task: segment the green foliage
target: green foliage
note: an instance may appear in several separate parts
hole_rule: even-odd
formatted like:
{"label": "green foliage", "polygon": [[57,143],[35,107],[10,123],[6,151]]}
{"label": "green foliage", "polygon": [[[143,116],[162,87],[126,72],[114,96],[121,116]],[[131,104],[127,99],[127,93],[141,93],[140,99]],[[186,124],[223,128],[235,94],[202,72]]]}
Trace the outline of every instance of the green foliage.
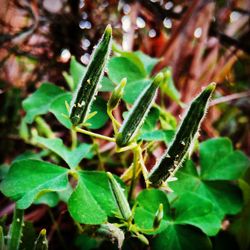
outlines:
{"label": "green foliage", "polygon": [[[17,207],[20,209],[25,209],[30,206],[35,199],[42,193],[52,191],[60,191],[66,189],[68,180],[67,178],[68,170],[64,168],[55,165],[47,162],[35,160],[21,160],[13,163],[7,176],[1,183],[0,188],[1,192],[5,195],[11,198],[16,201]],[[12,187],[19,187],[17,189]]]}
{"label": "green foliage", "polygon": [[26,112],[25,121],[28,123],[32,123],[34,120],[35,116],[47,113],[52,102],[61,95],[64,94],[64,90],[50,83],[43,83],[38,90],[28,97],[23,103],[23,107]]}
{"label": "green foliage", "polygon": [[[200,158],[200,165],[201,169],[198,173],[194,163],[190,160],[187,161],[185,165],[176,175],[178,182],[174,182],[169,184],[174,191],[179,194],[185,193],[187,189],[191,191],[195,191],[198,195],[205,197],[213,203],[217,212],[217,216],[222,219],[227,214],[236,214],[241,210],[242,204],[242,199],[240,193],[240,189],[234,184],[227,180],[235,180],[242,176],[249,166],[249,160],[240,151],[233,151],[231,143],[227,138],[216,138],[201,143]],[[236,159],[231,163],[227,161],[229,155],[236,154]],[[226,165],[220,164],[220,162],[225,162],[229,163]],[[216,164],[218,168],[214,169],[214,164]],[[213,150],[215,146],[217,150]],[[237,170],[235,170],[235,166],[237,166]],[[213,172],[209,170],[213,168]]]}
{"label": "green foliage", "polygon": [[72,150],[70,150],[64,145],[62,140],[58,138],[53,139],[45,138],[37,136],[35,139],[36,142],[49,149],[55,153],[60,157],[67,163],[69,167],[73,169],[77,167],[81,160],[85,158],[90,159],[93,157],[93,146],[90,144],[83,143],[81,144],[76,148]]}
{"label": "green foliage", "polygon": [[78,183],[76,188],[72,194],[70,198],[68,203],[69,211],[72,217],[77,221],[81,223],[88,224],[99,224],[103,223],[107,221],[107,215],[111,216],[115,212],[117,207],[111,191],[109,186],[107,174],[103,172],[87,171],[79,171]]}
{"label": "green foliage", "polygon": [[[233,222],[229,230],[237,239],[241,248],[245,249],[250,241],[249,234],[249,180],[244,177],[249,168],[249,160],[242,151],[234,150],[230,140],[226,138],[213,138],[199,144],[196,136],[214,88],[213,84],[209,85],[192,103],[176,132],[176,118],[166,110],[163,103],[157,105],[155,101],[157,88],[172,100],[181,105],[180,94],[174,85],[170,69],[165,69],[154,78],[152,72],[159,59],[149,57],[141,52],[124,52],[114,47],[115,56],[107,63],[108,74],[102,78],[111,42],[111,31],[108,27],[94,53],[92,61],[87,69],[72,56],[69,73],[63,72],[70,91],[63,90],[50,83],[44,83],[22,103],[26,114],[20,126],[20,136],[31,146],[40,150],[25,152],[14,159],[11,165],[0,165],[1,192],[16,203],[16,209],[10,232],[12,236],[8,242],[10,249],[17,249],[20,241],[22,212],[33,204],[45,204],[52,207],[57,205],[59,201],[66,203],[68,211],[81,233],[77,245],[84,244],[84,249],[99,248],[106,239],[116,243],[119,249],[126,246],[129,237],[135,238],[143,244],[149,245],[151,249],[177,250],[191,249],[196,250],[213,248],[209,237],[215,236],[220,232],[223,219],[227,216],[242,212]],[[23,239],[33,238],[29,246],[24,241],[20,248],[48,249],[45,228],[34,241],[34,229],[26,227]],[[152,162],[151,155],[162,143],[168,144],[168,149],[149,174],[144,163]],[[112,111],[119,106],[121,99],[123,108],[133,106],[129,111],[123,113],[124,119],[122,126],[113,116]],[[115,137],[98,134],[90,130],[103,128],[110,117]],[[194,142],[199,146],[195,162],[190,158],[183,162],[183,167],[179,168]],[[113,148],[108,152],[101,150],[99,140],[107,140]],[[0,231],[0,250],[5,244],[5,229],[1,222]],[[42,117],[49,112],[53,114],[59,123],[51,124],[47,123],[48,117]],[[100,91],[113,93],[98,96],[94,99],[100,81],[102,86]],[[128,167],[120,178],[106,171],[119,173],[122,166]],[[86,108],[80,105],[74,110],[74,104],[86,102]],[[94,81],[90,88],[86,83],[90,78]],[[138,182],[141,172],[145,183]],[[77,92],[72,102],[73,91]],[[178,180],[173,182],[173,173]],[[162,189],[150,188],[150,186],[159,187]],[[73,105],[69,111],[69,102]],[[88,129],[81,129],[82,124]],[[171,156],[171,162],[166,160]]]}

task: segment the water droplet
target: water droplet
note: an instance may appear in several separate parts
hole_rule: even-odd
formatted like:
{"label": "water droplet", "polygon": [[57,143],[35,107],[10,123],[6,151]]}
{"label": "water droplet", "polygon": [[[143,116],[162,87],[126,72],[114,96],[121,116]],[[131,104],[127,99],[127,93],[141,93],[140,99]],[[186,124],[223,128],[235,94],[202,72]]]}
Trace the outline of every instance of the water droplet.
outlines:
{"label": "water droplet", "polygon": [[138,28],[144,28],[146,24],[143,18],[139,17],[137,17],[136,22],[136,26],[137,24]]}
{"label": "water droplet", "polygon": [[237,21],[241,16],[242,15],[238,12],[236,11],[232,11],[234,12],[231,12],[230,17],[230,21],[231,23]]}
{"label": "water droplet", "polygon": [[200,38],[202,34],[202,29],[203,28],[199,27],[195,29],[194,34],[195,39],[196,38]]}
{"label": "water droplet", "polygon": [[86,53],[82,56],[81,57],[80,59],[83,64],[87,65],[89,62],[90,58],[90,54]]}
{"label": "water droplet", "polygon": [[173,2],[169,1],[164,5],[166,6],[164,6],[166,10],[171,10],[169,9],[173,8],[174,5]]}
{"label": "water droplet", "polygon": [[127,14],[125,15],[129,14],[129,13],[131,10],[131,8],[129,4],[124,4],[123,9],[124,14]]}
{"label": "water droplet", "polygon": [[60,61],[64,63],[65,63],[70,59],[71,55],[70,51],[67,49],[63,49],[60,56]]}
{"label": "water droplet", "polygon": [[82,29],[91,29],[92,26],[90,22],[88,21],[82,20],[81,22],[80,20],[79,27]]}
{"label": "water droplet", "polygon": [[163,22],[164,27],[168,28],[168,29],[172,28],[172,23],[171,19],[167,18],[165,18]]}
{"label": "water droplet", "polygon": [[150,38],[154,38],[156,35],[156,31],[153,29],[149,30],[149,33],[148,34]]}
{"label": "water droplet", "polygon": [[126,32],[128,32],[130,30],[131,26],[131,21],[129,16],[123,16],[122,19],[122,29]]}
{"label": "water droplet", "polygon": [[90,42],[88,39],[82,39],[81,43],[81,47],[85,50],[89,47],[91,43]]}

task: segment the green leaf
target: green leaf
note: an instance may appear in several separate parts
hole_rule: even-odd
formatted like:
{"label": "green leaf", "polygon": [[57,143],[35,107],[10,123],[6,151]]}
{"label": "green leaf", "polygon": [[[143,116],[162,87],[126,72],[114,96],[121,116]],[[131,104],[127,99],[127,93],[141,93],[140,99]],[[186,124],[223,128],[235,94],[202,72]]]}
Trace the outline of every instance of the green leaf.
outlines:
{"label": "green leaf", "polygon": [[72,94],[68,92],[64,94],[59,96],[56,98],[54,100],[51,104],[49,108],[49,110],[57,119],[60,123],[66,127],[66,128],[71,129],[72,125],[72,124],[69,118],[65,117],[69,115],[67,110],[66,107],[65,103],[66,101],[69,105],[70,103],[72,98]]}
{"label": "green leaf", "polygon": [[78,85],[78,84],[85,73],[86,71],[86,67],[77,61],[74,56],[71,57],[70,66],[70,75],[72,76],[73,80],[73,90],[75,90]]}
{"label": "green leaf", "polygon": [[89,123],[92,125],[87,128],[94,129],[98,129],[104,126],[108,120],[109,118],[107,112],[107,103],[102,97],[98,96],[97,96],[95,101],[94,101],[92,106],[91,108],[91,112],[95,112],[96,110],[97,114],[95,116],[88,120],[87,119],[87,123]]}
{"label": "green leaf", "polygon": [[168,226],[165,230],[154,238],[152,242],[152,250],[157,250],[161,249],[168,250],[207,250],[212,249],[212,246],[210,241],[208,237],[205,235],[199,230],[194,227],[181,225],[180,225],[173,224]]}
{"label": "green leaf", "polygon": [[143,125],[141,129],[142,132],[149,132],[153,130],[156,126],[159,119],[160,113],[160,111],[156,108],[152,107],[149,112],[148,116],[147,116]]}
{"label": "green leaf", "polygon": [[[73,126],[72,125],[71,121],[64,116],[69,114],[68,113],[68,112],[65,105],[65,101],[67,101],[67,103],[71,103],[72,95],[68,92],[63,95],[62,95],[57,98],[51,103],[49,111],[54,114],[59,122],[67,128],[69,129]],[[106,123],[108,119],[106,108],[107,105],[105,100],[101,97],[97,96],[96,100],[94,101],[90,112],[98,111],[97,112],[97,114],[86,122],[91,123],[91,126],[88,127],[91,129],[98,129],[104,126]]]}
{"label": "green leaf", "polygon": [[216,235],[220,229],[222,217],[219,217],[216,213],[216,211],[212,202],[194,193],[190,192],[184,193],[179,197],[171,202],[171,208],[169,204],[168,199],[164,192],[156,189],[148,189],[150,190],[145,190],[140,193],[137,198],[138,206],[135,212],[135,222],[139,227],[144,229],[148,229],[152,228],[152,223],[154,219],[155,214],[161,202],[163,204],[164,212],[164,216],[160,226],[160,231],[164,230],[167,227],[174,224],[183,225],[189,224],[199,228],[206,234],[210,235]]}
{"label": "green leaf", "polygon": [[165,133],[164,131],[160,130],[154,130],[154,131],[142,133],[139,138],[140,139],[146,141],[165,141],[166,138]]}
{"label": "green leaf", "polygon": [[201,144],[200,148],[201,166],[202,164],[201,175],[202,179],[207,180],[235,180],[239,178],[243,175],[250,165],[250,161],[242,152],[238,151],[233,151],[232,143],[229,139],[225,138],[215,138],[206,141]]}
{"label": "green leaf", "polygon": [[143,63],[139,56],[135,53],[134,52],[120,51],[119,50],[119,54],[123,57],[129,60],[136,65],[137,65],[137,66],[144,75],[147,75],[147,73]]}
{"label": "green leaf", "polygon": [[90,144],[83,143],[73,150],[71,150],[64,145],[62,140],[58,138],[48,139],[50,138],[45,138],[38,136],[35,138],[36,142],[41,144],[55,153],[59,156],[68,164],[71,169],[76,168],[83,158],[91,159],[93,156],[93,150],[92,152],[93,146]]}
{"label": "green leaf", "polygon": [[103,172],[89,171],[79,171],[79,177],[77,186],[70,198],[68,204],[68,208],[71,215],[75,220],[81,223],[88,224],[99,224],[103,223],[107,221],[107,216],[113,215],[113,213],[117,212],[117,206],[116,204],[109,186],[107,174]]}
{"label": "green leaf", "polygon": [[210,236],[213,236],[217,234],[221,227],[221,222],[223,218],[218,216],[215,208],[214,207],[213,203],[204,197],[203,197],[191,192],[187,192],[182,195],[176,200],[174,202],[172,206],[175,210],[175,216],[174,214],[176,224],[187,224],[195,226],[199,228],[206,234]]}
{"label": "green leaf", "polygon": [[154,131],[142,133],[139,138],[140,139],[146,141],[163,141],[167,144],[170,143],[174,136],[175,132],[174,130],[165,130],[167,131],[161,130],[154,130]]}
{"label": "green leaf", "polygon": [[141,79],[137,80],[128,82],[130,81],[128,81],[125,87],[124,91],[123,100],[130,104],[133,104],[135,101],[143,91],[150,83],[151,81],[148,79]]}
{"label": "green leaf", "polygon": [[59,96],[64,93],[64,90],[50,83],[43,83],[38,90],[37,90],[31,95],[28,98],[23,101],[23,107],[26,112],[25,121],[26,122],[28,123],[32,123],[35,117],[35,116],[45,114],[47,113],[51,103]]}
{"label": "green leaf", "polygon": [[125,57],[114,57],[112,58],[111,58],[108,64],[108,74],[111,80],[115,83],[119,83],[122,79],[126,77],[128,82],[130,82],[142,79],[146,77],[146,75],[137,65],[127,58]]}
{"label": "green leaf", "polygon": [[240,249],[249,249],[250,243],[250,212],[249,214],[250,208],[250,185],[246,182],[244,180],[240,180],[239,183],[244,195],[244,200],[245,204],[243,209],[241,213],[235,218],[233,220],[231,226],[230,224],[229,232],[234,235],[240,247]]}
{"label": "green leaf", "polygon": [[[16,201],[17,207],[20,209],[25,209],[29,207],[36,198],[42,193],[54,191],[60,191],[66,189],[68,181],[68,170],[66,169],[50,163],[37,160],[33,160],[24,160],[15,162],[11,167],[6,178],[2,182],[0,186],[1,192],[6,196]],[[19,188],[12,188],[17,187]]]}
{"label": "green leaf", "polygon": [[241,209],[242,205],[242,200],[241,193],[238,187],[233,184],[226,181],[207,181],[202,179],[199,175],[197,171],[193,162],[190,160],[184,164],[184,167],[179,170],[176,174],[178,181],[169,183],[169,186],[179,195],[186,193],[187,190],[194,192],[198,195],[210,200],[216,208],[219,217],[228,214],[234,214],[238,213]]}
{"label": "green leaf", "polygon": [[41,194],[37,196],[36,201],[35,199],[34,204],[45,204],[51,207],[55,207],[58,203],[59,201],[59,195],[55,192],[48,192],[44,193],[41,193]]}
{"label": "green leaf", "polygon": [[110,78],[114,83],[118,84],[122,79],[126,77],[127,79],[127,83],[125,88],[124,99],[126,101],[130,103],[133,103],[138,96],[143,90],[145,87],[149,85],[150,81],[149,79],[144,79],[148,76],[147,75],[144,69],[143,71],[140,66],[139,66],[128,58],[121,56],[123,57],[113,57],[110,61],[108,65],[108,74]]}
{"label": "green leaf", "polygon": [[104,76],[101,81],[100,85],[102,86],[100,90],[98,91],[103,92],[109,92],[113,91],[116,85],[108,78]]}
{"label": "green leaf", "polygon": [[170,69],[166,69],[164,70],[165,76],[165,80],[161,86],[160,86],[162,91],[174,101],[178,103],[179,104],[181,104],[180,98],[181,96],[179,92],[176,88],[174,84],[173,78]]}
{"label": "green leaf", "polygon": [[25,152],[17,156],[13,161],[14,162],[22,160],[32,159],[41,160],[41,158],[45,152],[43,151],[42,151],[39,153],[31,151],[25,151]]}
{"label": "green leaf", "polygon": [[133,53],[136,54],[140,59],[143,63],[146,70],[147,74],[151,74],[152,71],[155,66],[160,60],[159,58],[153,58],[145,54],[141,51],[137,51]]}
{"label": "green leaf", "polygon": [[154,189],[150,189],[140,192],[136,200],[138,204],[135,211],[134,219],[136,224],[142,229],[152,229],[153,227],[153,223],[155,215],[159,207],[160,202],[161,203],[163,204],[164,216],[159,228],[156,232],[158,233],[166,228],[168,224],[169,217],[167,217],[167,213],[169,213],[170,209],[170,207],[166,194],[160,190]]}

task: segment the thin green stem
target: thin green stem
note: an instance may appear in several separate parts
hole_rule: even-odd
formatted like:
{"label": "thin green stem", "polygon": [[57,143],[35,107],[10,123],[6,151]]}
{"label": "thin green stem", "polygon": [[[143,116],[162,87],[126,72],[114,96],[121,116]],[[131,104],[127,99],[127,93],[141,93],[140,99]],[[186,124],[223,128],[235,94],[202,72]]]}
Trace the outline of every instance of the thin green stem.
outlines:
{"label": "thin green stem", "polygon": [[95,147],[96,154],[98,158],[98,169],[101,170],[105,171],[104,164],[102,157],[99,150],[98,144],[96,144],[94,138],[92,138],[93,144],[98,146]]}
{"label": "thin green stem", "polygon": [[105,136],[91,132],[77,127],[73,128],[78,132],[81,133],[97,138],[105,140],[111,142],[115,142],[115,138],[110,138],[112,137]]}
{"label": "thin green stem", "polygon": [[136,147],[137,147],[138,144],[136,143],[132,143],[127,146],[121,148],[117,148],[116,151],[118,153],[120,153],[128,150],[132,150]]}
{"label": "thin green stem", "polygon": [[74,150],[77,146],[77,132],[73,129],[71,129],[71,142],[72,140],[71,149]]}
{"label": "thin green stem", "polygon": [[132,176],[131,183],[128,196],[128,200],[130,201],[132,197],[135,186],[136,176],[136,172],[138,167],[138,163],[140,155],[139,149],[140,147],[138,144],[133,150],[133,159]]}
{"label": "thin green stem", "polygon": [[112,122],[112,124],[114,131],[115,135],[117,135],[118,131],[118,130],[121,126],[121,125],[115,118],[112,113],[112,111],[108,110],[107,113]]}

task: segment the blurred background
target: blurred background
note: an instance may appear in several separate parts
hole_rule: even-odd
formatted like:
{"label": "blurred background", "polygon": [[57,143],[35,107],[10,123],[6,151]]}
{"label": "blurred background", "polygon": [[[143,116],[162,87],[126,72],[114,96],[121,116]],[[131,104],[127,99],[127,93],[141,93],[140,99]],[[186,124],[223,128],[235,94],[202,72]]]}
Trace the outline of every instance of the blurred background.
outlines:
{"label": "blurred background", "polygon": [[[177,0],[170,1],[164,0],[84,0],[36,0],[32,1],[20,0],[0,0],[0,163],[5,162],[9,163],[24,145],[18,134],[20,121],[24,113],[21,107],[22,100],[37,89],[41,82],[48,81],[63,87],[67,86],[62,73],[68,70],[71,56],[75,56],[78,61],[85,65],[88,64],[91,52],[94,46],[100,38],[107,24],[111,24],[113,28],[114,41],[126,51],[140,50],[152,57],[157,57],[161,59],[154,69],[154,73],[169,65],[172,69],[175,86],[181,94],[181,100],[186,103],[192,99],[200,90],[204,86],[213,81],[218,83],[216,98],[211,104],[212,108],[209,113],[203,128],[207,137],[226,136],[232,139],[235,147],[239,148],[249,155],[250,151],[249,121],[250,115],[250,0],[220,0],[216,1],[202,0],[183,1]],[[180,112],[180,107],[174,102],[166,100],[170,112],[177,117]]]}

